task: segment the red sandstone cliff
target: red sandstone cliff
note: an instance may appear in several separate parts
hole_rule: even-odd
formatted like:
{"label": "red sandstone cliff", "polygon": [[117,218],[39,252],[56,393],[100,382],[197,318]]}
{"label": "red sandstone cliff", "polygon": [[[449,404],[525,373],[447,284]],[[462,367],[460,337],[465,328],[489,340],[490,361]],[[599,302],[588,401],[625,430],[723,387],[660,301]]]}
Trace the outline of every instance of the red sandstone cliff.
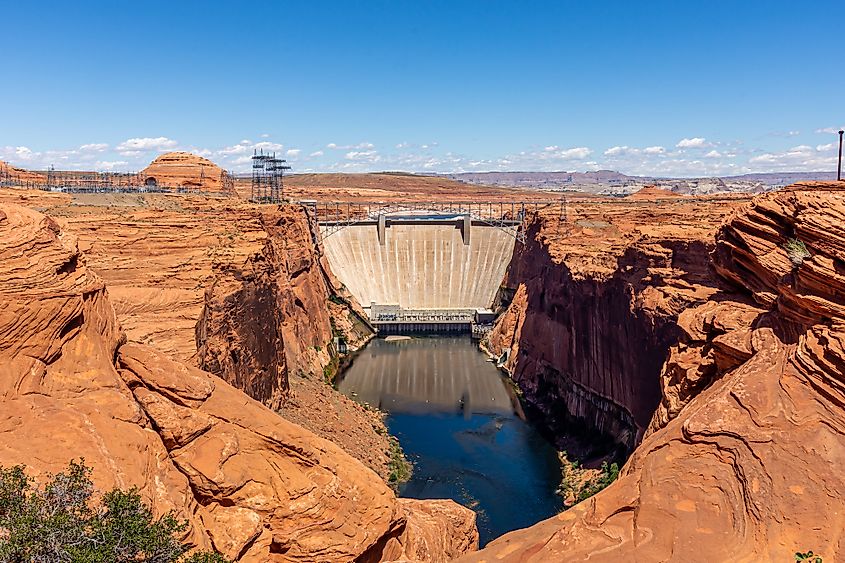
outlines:
{"label": "red sandstone cliff", "polygon": [[714,246],[705,240],[728,208],[699,200],[684,203],[576,206],[568,222],[562,222],[556,210],[545,211],[528,225],[526,245],[517,245],[504,285],[514,296],[484,345],[497,356],[508,350],[505,366],[524,393],[526,400],[541,410],[547,423],[553,428],[579,429],[604,435],[630,451],[642,436],[661,397],[658,376],[670,345],[678,341],[677,315],[687,307],[704,301],[717,290],[708,262],[708,253]]}
{"label": "red sandstone cliff", "polygon": [[332,338],[328,308],[329,296],[327,287],[315,255],[309,227],[302,212],[289,205],[261,213],[260,219],[267,236],[263,249],[241,265],[225,262],[216,265],[216,277],[205,293],[205,305],[196,330],[199,367],[219,375],[272,409],[280,409],[289,389],[289,373],[314,376],[322,373],[331,360],[329,348]]}
{"label": "red sandstone cliff", "polygon": [[264,235],[262,248],[242,261],[227,256],[215,263],[210,284],[205,293],[204,306],[196,327],[197,361],[199,366],[219,376],[290,420],[335,443],[386,479],[389,475],[390,443],[381,415],[368,410],[334,389],[326,380],[334,375],[339,359],[333,345],[333,335],[343,335],[353,347],[361,345],[371,334],[360,310],[348,294],[343,300],[335,298],[335,283],[321,261],[306,214],[301,207],[291,205],[268,208],[254,213]]}
{"label": "red sandstone cliff", "polygon": [[[795,552],[812,550],[828,561],[839,561],[845,551],[843,500],[845,478],[839,470],[845,457],[845,193],[841,184],[802,184],[756,198],[752,204],[731,218],[718,234],[711,261],[725,287],[711,295],[707,302],[683,312],[679,320],[681,341],[672,347],[662,373],[663,399],[647,435],[622,470],[620,479],[602,492],[554,518],[496,540],[480,552],[461,561],[789,561]],[[803,242],[809,256],[792,261],[785,249],[790,238]]]}
{"label": "red sandstone cliff", "polygon": [[452,503],[421,503],[397,499],[381,479],[335,445],[286,420],[217,377],[174,360],[146,345],[126,344],[102,280],[88,269],[72,235],[61,232],[56,223],[34,211],[5,204],[0,212],[0,465],[24,464],[36,478],[63,468],[70,459],[84,457],[99,489],[137,487],[157,515],[172,510],[190,524],[186,536],[199,547],[212,547],[239,561],[330,561],[414,559],[421,561],[445,561],[473,547],[477,539],[473,513]]}

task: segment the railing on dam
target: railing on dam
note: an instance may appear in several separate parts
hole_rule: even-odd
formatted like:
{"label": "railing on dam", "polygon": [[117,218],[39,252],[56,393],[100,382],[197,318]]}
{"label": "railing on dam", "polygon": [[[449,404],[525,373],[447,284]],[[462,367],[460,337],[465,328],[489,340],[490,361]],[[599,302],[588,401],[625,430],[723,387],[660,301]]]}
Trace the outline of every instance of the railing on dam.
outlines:
{"label": "railing on dam", "polygon": [[392,220],[415,221],[422,222],[464,217],[506,230],[521,242],[524,242],[524,229],[515,227],[521,227],[530,213],[536,213],[539,209],[551,205],[565,205],[565,199],[544,201],[508,201],[468,202],[462,201],[402,202],[328,202],[306,201],[299,202],[310,208],[320,227],[320,231],[324,239],[351,225],[363,223],[377,222],[386,216]]}

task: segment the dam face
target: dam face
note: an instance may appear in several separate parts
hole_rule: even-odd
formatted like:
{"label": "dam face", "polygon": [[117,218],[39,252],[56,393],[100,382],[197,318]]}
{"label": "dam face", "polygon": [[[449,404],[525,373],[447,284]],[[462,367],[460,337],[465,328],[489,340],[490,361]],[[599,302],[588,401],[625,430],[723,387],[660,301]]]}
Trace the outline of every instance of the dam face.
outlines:
{"label": "dam face", "polygon": [[323,239],[324,251],[333,272],[376,321],[398,311],[399,318],[435,318],[434,312],[441,312],[440,319],[450,318],[448,312],[489,309],[500,286],[514,250],[516,227],[496,227],[462,218],[447,220],[388,220],[354,224],[336,231]]}

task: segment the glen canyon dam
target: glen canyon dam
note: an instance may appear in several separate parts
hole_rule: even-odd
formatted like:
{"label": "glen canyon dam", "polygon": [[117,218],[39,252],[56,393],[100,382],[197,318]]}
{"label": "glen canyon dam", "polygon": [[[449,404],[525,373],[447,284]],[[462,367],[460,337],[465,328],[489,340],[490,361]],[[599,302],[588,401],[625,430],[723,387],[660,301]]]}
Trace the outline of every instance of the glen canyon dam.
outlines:
{"label": "glen canyon dam", "polygon": [[357,3],[323,0],[260,4],[163,2],[107,3],[73,2],[3,5],[0,135],[0,563],[784,563],[845,563],[845,112],[839,22],[845,21],[844,2],[549,2],[483,1]]}

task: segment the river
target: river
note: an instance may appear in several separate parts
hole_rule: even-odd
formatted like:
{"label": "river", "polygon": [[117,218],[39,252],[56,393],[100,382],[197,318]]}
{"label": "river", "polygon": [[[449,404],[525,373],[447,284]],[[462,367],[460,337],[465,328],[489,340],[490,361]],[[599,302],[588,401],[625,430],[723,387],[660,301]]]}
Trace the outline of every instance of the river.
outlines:
{"label": "river", "polygon": [[413,476],[399,490],[400,496],[419,499],[450,498],[476,511],[481,545],[509,531],[529,526],[560,511],[563,503],[555,491],[561,478],[559,461],[555,450],[521,414],[522,410],[509,382],[468,337],[436,336],[395,341],[378,338],[357,354],[338,382],[338,389],[358,401],[378,407],[388,413],[386,423],[391,433],[397,437],[407,457],[414,465]]}

